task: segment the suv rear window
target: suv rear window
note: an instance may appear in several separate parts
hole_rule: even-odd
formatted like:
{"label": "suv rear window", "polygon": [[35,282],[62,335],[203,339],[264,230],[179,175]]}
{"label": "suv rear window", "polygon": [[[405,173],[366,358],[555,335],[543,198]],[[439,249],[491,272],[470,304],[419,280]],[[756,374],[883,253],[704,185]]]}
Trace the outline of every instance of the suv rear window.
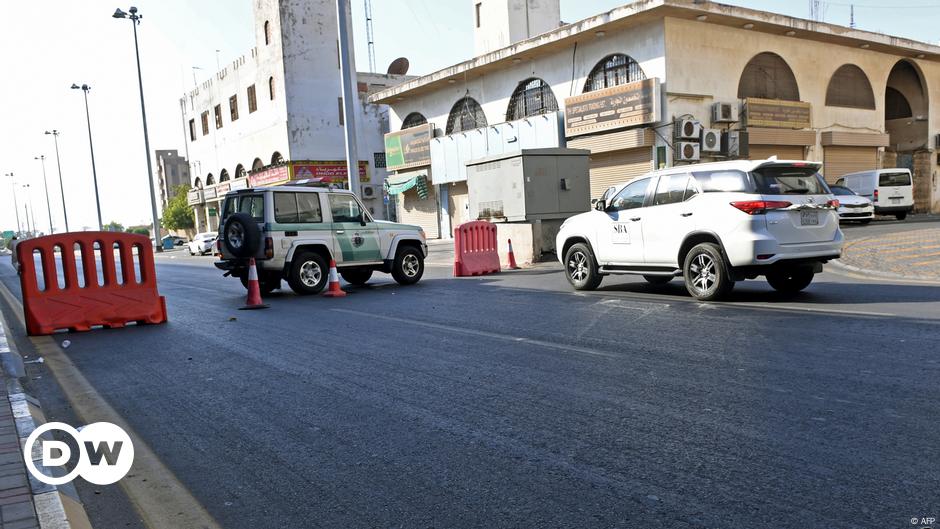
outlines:
{"label": "suv rear window", "polygon": [[319,197],[319,193],[298,193],[278,192],[274,193],[275,221],[279,223],[318,223],[322,222],[322,216]]}
{"label": "suv rear window", "polygon": [[763,167],[751,172],[758,193],[766,195],[819,195],[830,194],[830,190],[817,171],[816,166],[775,166]]}
{"label": "suv rear window", "polygon": [[751,187],[746,172],[735,170],[719,170],[717,171],[698,171],[693,173],[694,178],[699,184],[704,193],[715,192],[751,192]]}
{"label": "suv rear window", "polygon": [[238,201],[238,212],[250,215],[255,220],[259,222],[264,222],[264,204],[263,195],[242,195],[237,197]]}
{"label": "suv rear window", "polygon": [[879,186],[908,186],[912,185],[910,175],[905,172],[898,172],[896,173],[884,173],[880,174],[879,181]]}

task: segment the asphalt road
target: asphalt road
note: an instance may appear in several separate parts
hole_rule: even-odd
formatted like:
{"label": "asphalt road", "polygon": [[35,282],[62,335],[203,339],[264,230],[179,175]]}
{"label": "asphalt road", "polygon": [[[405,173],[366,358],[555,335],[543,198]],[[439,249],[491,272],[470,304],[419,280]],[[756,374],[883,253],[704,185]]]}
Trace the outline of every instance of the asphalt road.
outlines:
{"label": "asphalt road", "polygon": [[[68,357],[225,528],[338,527],[569,527],[876,528],[911,527],[911,517],[940,515],[940,408],[937,404],[940,375],[940,286],[858,280],[826,272],[805,294],[792,299],[778,298],[761,280],[739,284],[730,302],[705,304],[692,301],[678,283],[654,288],[632,277],[608,278],[598,293],[572,293],[556,264],[483,278],[451,279],[447,268],[431,268],[419,286],[401,288],[384,277],[340,300],[274,294],[266,311],[240,312],[245,293],[237,280],[222,279],[207,259],[173,254],[158,259],[159,286],[169,306],[169,324],[69,335]],[[102,498],[86,486],[79,488],[92,516],[112,527],[136,523],[119,491],[107,487]],[[68,417],[68,405],[46,378],[39,378],[41,400],[50,415]],[[2,260],[0,279],[16,291],[10,267]]]}

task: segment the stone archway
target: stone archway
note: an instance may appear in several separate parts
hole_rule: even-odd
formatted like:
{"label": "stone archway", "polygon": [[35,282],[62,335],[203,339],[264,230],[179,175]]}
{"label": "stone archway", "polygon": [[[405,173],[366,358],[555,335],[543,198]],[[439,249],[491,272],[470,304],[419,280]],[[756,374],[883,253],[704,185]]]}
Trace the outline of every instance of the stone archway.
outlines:
{"label": "stone archway", "polygon": [[890,138],[884,159],[884,167],[902,167],[910,169],[913,175],[915,211],[928,211],[930,206],[932,161],[929,150],[929,102],[926,81],[916,64],[908,60],[904,59],[897,62],[891,70],[885,85],[885,130]]}

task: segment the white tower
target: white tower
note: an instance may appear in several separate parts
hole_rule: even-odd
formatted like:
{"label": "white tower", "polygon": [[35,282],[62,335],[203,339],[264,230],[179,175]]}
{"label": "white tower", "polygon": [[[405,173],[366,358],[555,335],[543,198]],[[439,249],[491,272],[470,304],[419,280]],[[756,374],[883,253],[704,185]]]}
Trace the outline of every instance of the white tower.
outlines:
{"label": "white tower", "polygon": [[474,33],[475,55],[479,56],[540,34],[553,30],[560,26],[560,0],[471,0]]}

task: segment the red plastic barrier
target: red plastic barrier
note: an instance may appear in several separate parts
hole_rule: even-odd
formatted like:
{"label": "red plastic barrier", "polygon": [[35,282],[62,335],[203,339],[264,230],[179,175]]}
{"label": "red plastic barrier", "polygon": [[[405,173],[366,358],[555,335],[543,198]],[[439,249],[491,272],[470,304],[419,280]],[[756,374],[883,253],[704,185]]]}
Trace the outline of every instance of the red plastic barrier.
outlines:
{"label": "red plastic barrier", "polygon": [[[152,243],[145,235],[111,232],[80,232],[58,234],[20,241],[16,248],[27,331],[29,335],[48,335],[59,329],[86,331],[97,325],[113,328],[123,327],[129,322],[158,324],[167,321],[165,300],[157,290]],[[36,267],[35,250],[38,254],[44,286],[40,289]],[[99,285],[95,243],[99,245],[99,254],[103,284]],[[60,289],[56,260],[61,259],[61,269],[65,287]],[[76,253],[80,253],[83,285],[79,283]],[[133,250],[136,246],[140,281],[136,278]],[[122,282],[118,283],[115,251],[118,251]]]}
{"label": "red plastic barrier", "polygon": [[461,225],[456,228],[454,233],[455,243],[455,252],[454,277],[472,276],[500,272],[500,264],[497,245],[497,229],[494,224],[483,221],[472,221]]}

